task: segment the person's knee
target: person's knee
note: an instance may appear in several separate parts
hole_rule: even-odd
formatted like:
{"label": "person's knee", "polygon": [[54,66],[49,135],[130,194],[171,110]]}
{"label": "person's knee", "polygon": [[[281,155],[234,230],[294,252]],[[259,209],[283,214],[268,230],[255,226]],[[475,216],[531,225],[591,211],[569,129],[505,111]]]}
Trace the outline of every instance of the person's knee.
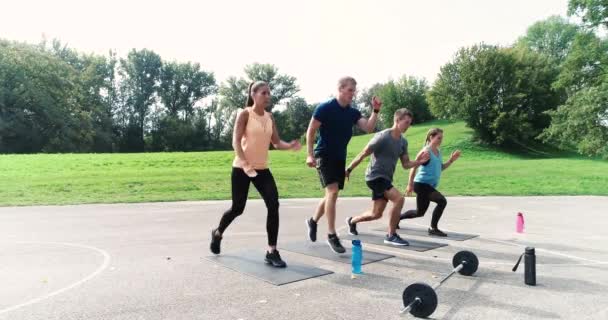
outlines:
{"label": "person's knee", "polygon": [[445,197],[441,197],[437,202],[437,205],[443,207],[445,207],[447,204],[447,199]]}
{"label": "person's knee", "polygon": [[233,205],[231,208],[231,212],[233,216],[239,216],[244,212],[245,206],[243,205]]}
{"label": "person's knee", "polygon": [[404,204],[405,198],[403,197],[399,197],[393,201],[394,206],[397,207],[402,208]]}
{"label": "person's knee", "polygon": [[280,206],[279,201],[278,199],[272,199],[274,200],[270,200],[267,205],[268,205],[268,209],[269,213],[276,214],[278,215],[279,207]]}
{"label": "person's knee", "polygon": [[395,188],[394,187],[384,193],[385,198],[390,201],[394,204],[396,204],[400,202],[403,203],[404,199],[403,195]]}
{"label": "person's knee", "polygon": [[331,184],[326,187],[326,197],[329,199],[337,199],[339,191],[339,188],[337,184]]}

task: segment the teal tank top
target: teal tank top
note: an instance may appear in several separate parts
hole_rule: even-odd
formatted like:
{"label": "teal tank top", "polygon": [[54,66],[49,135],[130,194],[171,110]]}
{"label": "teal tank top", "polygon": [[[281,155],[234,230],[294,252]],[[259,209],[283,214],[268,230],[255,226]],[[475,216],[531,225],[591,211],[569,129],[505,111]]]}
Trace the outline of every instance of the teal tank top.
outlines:
{"label": "teal tank top", "polygon": [[430,155],[430,159],[426,165],[422,165],[418,167],[417,173],[414,179],[414,182],[429,184],[435,189],[439,183],[440,178],[442,170],[442,158],[441,151],[438,152],[438,156],[434,154],[430,147],[426,147],[426,148]]}

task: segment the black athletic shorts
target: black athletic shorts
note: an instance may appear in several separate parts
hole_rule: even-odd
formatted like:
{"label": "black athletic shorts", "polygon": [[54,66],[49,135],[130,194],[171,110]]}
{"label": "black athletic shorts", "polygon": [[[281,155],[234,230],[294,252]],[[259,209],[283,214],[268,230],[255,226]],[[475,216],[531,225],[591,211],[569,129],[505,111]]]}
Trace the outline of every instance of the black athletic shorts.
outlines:
{"label": "black athletic shorts", "polygon": [[329,157],[319,156],[317,155],[315,159],[316,161],[316,166],[319,176],[322,187],[324,188],[333,183],[337,183],[340,190],[344,189],[345,173],[345,160],[328,158]]}
{"label": "black athletic shorts", "polygon": [[378,178],[370,181],[366,181],[367,186],[372,190],[372,200],[376,200],[380,199],[389,200],[385,197],[384,193],[392,188],[393,188],[392,182],[384,178]]}

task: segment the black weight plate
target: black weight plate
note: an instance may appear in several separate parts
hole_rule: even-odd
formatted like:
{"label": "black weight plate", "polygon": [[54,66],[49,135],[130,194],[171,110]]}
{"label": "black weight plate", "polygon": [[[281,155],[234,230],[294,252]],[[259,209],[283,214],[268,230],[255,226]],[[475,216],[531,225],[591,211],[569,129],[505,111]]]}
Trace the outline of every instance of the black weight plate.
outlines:
{"label": "black weight plate", "polygon": [[474,253],[469,251],[459,251],[453,258],[452,264],[455,267],[464,262],[463,268],[458,272],[462,275],[469,276],[473,274],[477,271],[479,263],[478,259]]}
{"label": "black weight plate", "polygon": [[403,299],[404,307],[406,307],[415,300],[416,297],[420,298],[420,302],[415,304],[409,311],[413,316],[418,317],[426,318],[434,312],[437,307],[438,303],[437,296],[434,289],[430,286],[426,284],[422,283],[415,283],[406,287],[403,293]]}

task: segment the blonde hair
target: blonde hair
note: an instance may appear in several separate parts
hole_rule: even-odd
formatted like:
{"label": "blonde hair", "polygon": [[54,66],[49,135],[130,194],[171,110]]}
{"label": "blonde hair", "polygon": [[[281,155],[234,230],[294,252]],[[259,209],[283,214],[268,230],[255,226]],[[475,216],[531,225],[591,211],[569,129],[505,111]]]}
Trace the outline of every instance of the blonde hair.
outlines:
{"label": "blonde hair", "polygon": [[340,89],[348,85],[349,84],[356,86],[357,84],[356,80],[352,77],[348,76],[344,76],[338,80],[338,88],[340,88]]}
{"label": "blonde hair", "polygon": [[424,146],[426,146],[430,143],[430,139],[434,137],[439,134],[443,134],[443,130],[439,128],[431,128],[427,133],[427,134]]}

